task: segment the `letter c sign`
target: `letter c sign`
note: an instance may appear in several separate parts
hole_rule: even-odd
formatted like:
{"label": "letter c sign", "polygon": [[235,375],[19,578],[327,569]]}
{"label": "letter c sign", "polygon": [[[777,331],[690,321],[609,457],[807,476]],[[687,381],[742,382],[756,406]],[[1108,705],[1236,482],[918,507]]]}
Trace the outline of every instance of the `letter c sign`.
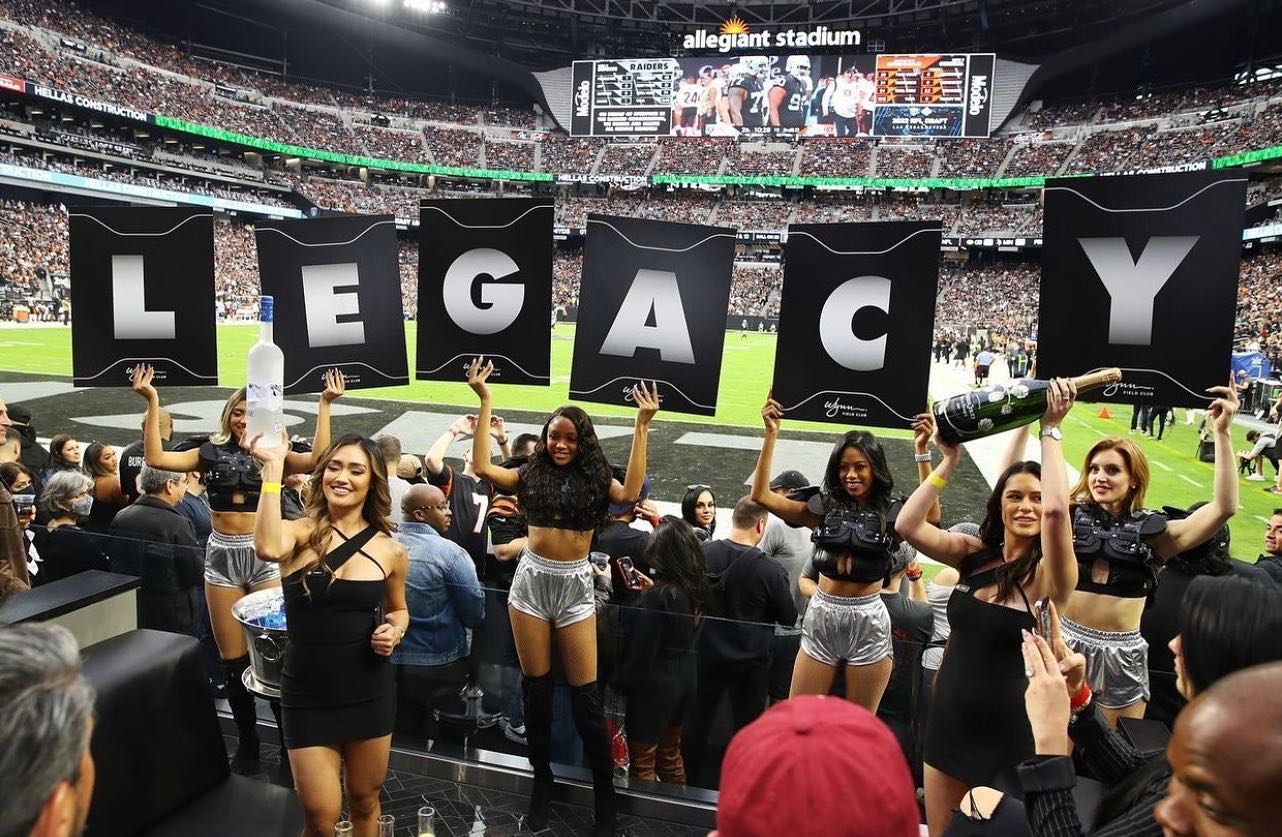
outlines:
{"label": "letter c sign", "polygon": [[833,360],[845,367],[855,371],[874,371],[884,367],[887,342],[886,334],[871,340],[866,340],[853,335],[852,320],[856,313],[867,307],[873,307],[888,313],[891,288],[891,280],[877,276],[860,276],[849,280],[838,286],[825,302],[820,315],[819,334],[822,345]]}

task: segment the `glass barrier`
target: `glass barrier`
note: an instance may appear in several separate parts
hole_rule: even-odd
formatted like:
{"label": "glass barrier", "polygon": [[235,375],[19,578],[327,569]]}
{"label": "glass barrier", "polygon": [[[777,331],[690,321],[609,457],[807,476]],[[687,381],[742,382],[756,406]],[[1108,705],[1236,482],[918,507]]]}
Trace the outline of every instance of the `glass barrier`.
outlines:
{"label": "glass barrier", "polygon": [[[604,578],[596,583],[595,661],[582,659],[592,646],[582,632],[543,641],[553,680],[549,747],[554,765],[588,767],[575,722],[570,672],[580,681],[593,671],[601,688],[616,783],[654,793],[682,795],[686,786],[717,790],[722,756],[733,734],[773,703],[787,698],[802,637],[798,624],[779,625],[673,613],[655,606],[663,597],[644,597],[633,591],[606,590]],[[509,593],[503,586],[439,585],[407,591],[413,627],[394,655],[397,712],[393,742],[396,747],[482,763],[494,752],[524,760],[528,741],[522,693],[523,676],[509,612]],[[37,553],[35,585],[91,568],[139,576],[138,625],[189,634],[201,640],[208,655],[211,687],[216,689],[223,676],[204,592],[205,550],[66,528],[30,527]],[[932,684],[945,649],[925,638],[921,619],[898,625],[892,618],[893,670],[877,714],[897,736],[920,788],[923,746],[931,708]],[[278,674],[284,647],[280,619],[265,618],[245,636],[252,647],[255,676]],[[1153,691],[1173,692],[1174,672],[1152,671]],[[849,672],[840,667],[833,672],[830,695],[845,696]],[[256,692],[261,698],[274,692],[266,682]],[[912,609],[891,607],[893,614]]]}

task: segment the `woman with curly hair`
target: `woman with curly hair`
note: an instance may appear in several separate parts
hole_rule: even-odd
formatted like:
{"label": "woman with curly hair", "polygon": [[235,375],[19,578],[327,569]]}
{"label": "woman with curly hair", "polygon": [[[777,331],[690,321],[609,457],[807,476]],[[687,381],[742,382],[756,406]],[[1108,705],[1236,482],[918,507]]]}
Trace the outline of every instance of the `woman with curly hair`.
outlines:
{"label": "woman with curly hair", "polygon": [[697,685],[697,662],[694,649],[696,634],[710,591],[706,565],[695,529],[682,521],[669,519],[660,524],[652,535],[645,560],[657,572],[654,584],[640,599],[627,656],[615,679],[628,698],[627,727],[631,776],[641,779],[685,785],[686,777],[680,746],[682,727],[692,707]]}
{"label": "woman with curly hair", "polygon": [[[259,466],[248,449],[246,389],[242,387],[231,394],[222,408],[218,430],[196,450],[164,451],[160,427],[160,400],[153,383],[154,369],[139,363],[133,375],[130,388],[148,403],[143,427],[144,461],[151,467],[181,473],[200,471],[211,509],[212,532],[207,543],[204,575],[206,600],[213,634],[222,662],[226,696],[238,729],[239,744],[233,760],[238,767],[251,767],[260,760],[260,749],[254,700],[243,683],[243,673],[250,665],[245,633],[231,612],[235,603],[250,593],[280,585],[280,570],[275,564],[262,561],[255,553],[253,543],[255,511],[259,504],[262,479]],[[313,451],[307,453],[291,452],[287,443],[284,467],[287,474],[310,472],[317,462],[317,453],[330,445],[330,404],[345,392],[345,379],[336,369],[325,372],[326,387],[319,399]],[[270,500],[279,506],[281,497],[274,494]]]}
{"label": "woman with curly hair", "polygon": [[118,469],[117,451],[113,446],[99,442],[93,442],[85,450],[82,458],[84,471],[94,482],[93,494],[94,503],[89,516],[84,525],[87,530],[102,533],[107,532],[114,517],[128,503],[121,490]]}
{"label": "woman with curly hair", "polygon": [[390,489],[384,461],[375,443],[357,435],[342,436],[318,455],[302,519],[283,521],[279,496],[290,444],[284,432],[278,445],[262,447],[260,434],[253,438],[250,451],[262,462],[262,480],[253,535],[258,557],[278,565],[283,579],[288,644],[282,675],[283,738],[306,819],[304,837],[329,837],[342,812],[344,784],[357,837],[373,837],[378,833],[379,795],[386,776],[395,711],[394,675],[388,658],[410,626],[404,590],[409,560],[405,549],[390,535]]}
{"label": "woman with curly hair", "polygon": [[[597,678],[597,650],[592,571],[587,558],[594,530],[605,521],[608,504],[632,504],[638,501],[645,476],[648,425],[659,407],[657,391],[640,384],[633,388],[633,401],[639,407],[624,483],[613,478],[589,416],[579,407],[565,406],[555,411],[544,426],[538,444],[526,463],[518,469],[491,464],[487,434],[474,435],[472,461],[478,478],[489,480],[499,492],[515,493],[528,522],[528,540],[515,571],[509,598],[509,613],[522,671],[528,756],[535,772],[527,823],[536,830],[546,827],[554,777],[550,765],[552,694],[551,647],[555,638],[572,696],[572,712],[593,776],[597,834],[613,834],[616,815],[611,754]],[[488,427],[493,408],[488,382],[494,364],[478,358],[468,368],[468,383],[480,398],[477,427]]]}

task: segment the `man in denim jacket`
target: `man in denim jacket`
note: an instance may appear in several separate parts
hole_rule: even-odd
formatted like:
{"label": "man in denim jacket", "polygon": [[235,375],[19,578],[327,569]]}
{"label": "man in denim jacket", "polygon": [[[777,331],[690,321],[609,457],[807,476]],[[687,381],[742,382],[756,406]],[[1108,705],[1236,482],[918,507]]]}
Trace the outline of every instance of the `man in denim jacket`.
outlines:
{"label": "man in denim jacket", "polygon": [[390,658],[397,668],[397,732],[415,737],[415,743],[438,737],[433,711],[439,709],[454,710],[458,704],[458,694],[465,684],[472,629],[480,627],[484,619],[485,600],[472,559],[462,547],[442,536],[452,520],[449,502],[441,490],[431,484],[412,485],[403,498],[397,540],[406,547],[409,559],[406,593],[411,627]]}

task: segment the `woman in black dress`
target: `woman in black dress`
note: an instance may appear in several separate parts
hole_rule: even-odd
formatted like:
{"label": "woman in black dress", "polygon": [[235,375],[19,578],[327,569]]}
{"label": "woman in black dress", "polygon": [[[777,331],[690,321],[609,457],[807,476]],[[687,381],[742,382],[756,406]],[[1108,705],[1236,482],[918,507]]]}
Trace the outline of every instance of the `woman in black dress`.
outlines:
{"label": "woman in black dress", "polygon": [[935,693],[926,734],[924,760],[927,823],[932,837],[942,834],[969,788],[993,783],[999,774],[1033,754],[1033,741],[1023,702],[1027,681],[1022,658],[1022,632],[1036,627],[1035,601],[1048,598],[1062,608],[1074,588],[1077,572],[1069,517],[1067,480],[1058,427],[1074,401],[1075,391],[1070,382],[1057,378],[1052,384],[1041,432],[1043,464],[1019,461],[1005,470],[993,487],[979,537],[943,531],[926,522],[927,514],[960,461],[960,448],[935,440],[944,460],[907,500],[896,521],[896,531],[924,555],[958,569],[961,577],[947,606],[951,632],[935,684]]}
{"label": "woman in black dress", "polygon": [[407,552],[389,533],[390,494],[384,461],[372,441],[351,434],[338,439],[320,455],[302,519],[282,521],[279,495],[289,443],[284,433],[276,446],[263,448],[260,435],[253,439],[252,452],[262,463],[262,482],[253,540],[259,558],[281,564],[289,642],[282,679],[283,736],[306,821],[304,837],[329,837],[341,813],[343,793],[339,769],[345,765],[346,792],[357,837],[375,837],[380,809],[379,793],[386,776],[395,711],[394,675],[388,658],[409,627],[405,593]]}

